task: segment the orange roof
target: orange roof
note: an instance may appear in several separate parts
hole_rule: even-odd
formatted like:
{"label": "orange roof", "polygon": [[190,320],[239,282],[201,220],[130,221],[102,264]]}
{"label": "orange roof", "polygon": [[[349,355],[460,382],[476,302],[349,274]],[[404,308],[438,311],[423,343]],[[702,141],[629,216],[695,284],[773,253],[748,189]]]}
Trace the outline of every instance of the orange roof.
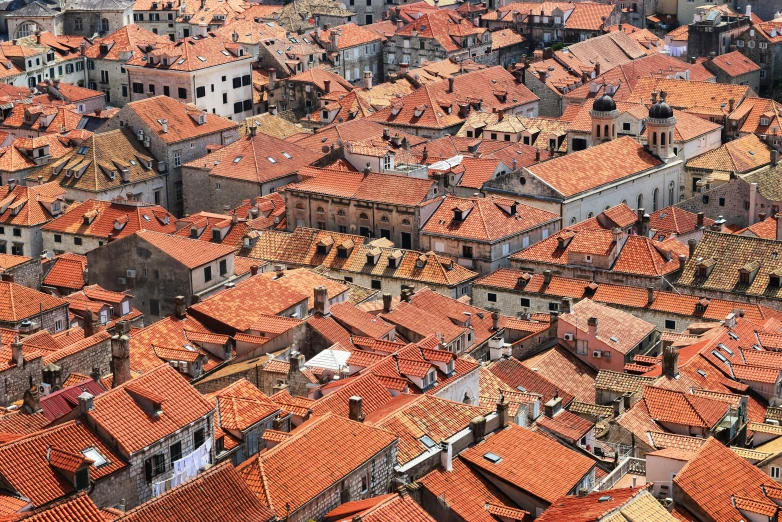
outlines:
{"label": "orange roof", "polygon": [[[311,420],[293,432],[293,436],[239,466],[237,470],[256,495],[281,517],[288,516],[288,506],[292,515],[300,508],[396,442],[396,437],[389,432],[333,415],[328,414]],[[308,480],[300,480],[306,476]]]}
{"label": "orange roof", "polygon": [[418,205],[429,198],[434,182],[429,180],[375,173],[368,174],[339,171],[327,171],[320,169],[312,169],[307,172],[317,175],[301,182],[288,185],[285,189],[292,192],[316,192],[321,194],[367,201],[411,206]]}
{"label": "orange roof", "polygon": [[275,414],[280,410],[279,406],[248,381],[246,379],[242,379],[208,395],[208,399],[214,399],[218,410],[217,418],[221,428],[233,431],[242,431]]}
{"label": "orange roof", "polygon": [[[597,372],[592,368],[584,363],[563,346],[558,345],[551,348],[522,361],[522,364],[550,381],[558,384],[566,391],[574,395],[577,400],[588,403],[593,403],[595,399],[595,379]],[[546,323],[540,323],[546,328],[550,326]]]}
{"label": "orange roof", "polygon": [[760,67],[744,55],[738,51],[735,51],[717,56],[705,62],[707,68],[715,67],[730,77],[734,77],[739,76],[760,70]]}
{"label": "orange roof", "polygon": [[[487,198],[460,198],[450,195],[445,197],[437,209],[422,228],[422,233],[478,241],[499,241],[516,235],[559,219],[559,215],[492,195]],[[461,219],[457,221],[454,217],[454,207],[459,207]]]}
{"label": "orange roof", "polygon": [[728,405],[721,401],[707,399],[684,393],[651,386],[646,386],[644,390],[644,400],[651,418],[658,422],[705,428],[710,429],[723,419],[728,411]]}
{"label": "orange roof", "polygon": [[32,317],[44,311],[67,305],[67,301],[58,298],[14,283],[4,281],[0,281],[0,321],[11,322],[18,322],[24,319]]}
{"label": "orange roof", "polygon": [[193,479],[158,496],[123,514],[119,519],[129,522],[200,522],[219,520],[226,522],[242,522],[247,520],[264,521],[271,520],[275,514],[254,493],[246,484],[230,462],[225,461],[210,468]]}
{"label": "orange roof", "polygon": [[229,245],[223,245],[198,241],[149,230],[140,230],[136,232],[136,236],[162,251],[191,270],[209,263],[233,253],[235,249]]}
{"label": "orange roof", "polygon": [[359,335],[380,339],[388,334],[395,326],[384,321],[377,316],[363,311],[358,308],[354,305],[348,302],[344,302],[331,306],[331,316],[340,323],[344,324],[353,332]]}
{"label": "orange roof", "polygon": [[560,383],[554,383],[533,370],[528,368],[522,363],[516,359],[510,358],[494,362],[489,366],[489,370],[512,389],[522,391],[526,393],[536,393],[541,395],[543,403],[547,402],[556,396],[561,397],[563,406],[567,406],[575,397],[560,387]]}
{"label": "orange roof", "polygon": [[308,305],[309,309],[314,308],[315,304],[313,289],[320,286],[326,287],[329,300],[334,299],[348,292],[349,288],[346,284],[331,278],[326,277],[318,273],[307,268],[295,269],[283,271],[283,277],[278,278],[275,272],[266,272],[258,275],[261,277],[273,280],[275,283],[288,290],[300,294],[308,294]]}
{"label": "orange roof", "polygon": [[584,30],[588,30],[597,31],[606,29],[606,21],[614,12],[615,6],[611,4],[605,4],[592,2],[573,3],[573,11],[567,19],[565,23],[565,29]]}
{"label": "orange roof", "polygon": [[[697,230],[697,214],[687,211],[675,206],[671,206],[658,210],[650,215],[650,228],[658,233],[668,234],[673,233],[681,235]],[[704,217],[703,222],[703,226],[711,226],[714,222],[712,219]]]}
{"label": "orange roof", "polygon": [[326,514],[326,521],[343,522],[353,522],[358,516],[362,522],[436,522],[411,496],[405,494],[401,495],[390,494],[364,500],[346,503]]}
{"label": "orange roof", "polygon": [[345,92],[351,92],[354,87],[340,76],[320,68],[312,68],[304,72],[298,74],[287,79],[290,82],[299,82],[312,84],[322,91],[326,93],[325,80],[330,82],[328,93],[340,91]]}
{"label": "orange roof", "polygon": [[[338,35],[338,48],[340,50],[360,45],[364,45],[373,42],[379,42],[383,39],[377,32],[366,29],[365,27],[359,26],[354,23],[350,23],[332,27],[327,30],[320,31],[320,42],[323,47],[328,49],[333,52],[334,48],[330,46],[332,33],[336,32]],[[313,32],[309,34],[316,40],[316,33]]]}
{"label": "orange roof", "polygon": [[120,455],[103,442],[101,438],[80,421],[72,421],[39,432],[10,443],[0,446],[0,473],[7,484],[20,494],[28,498],[34,506],[40,506],[74,493],[76,488],[47,459],[47,450],[52,447],[56,447],[62,452],[81,455],[84,450],[95,448],[108,462],[100,467],[90,466],[90,478],[97,481],[122,469],[127,466]]}
{"label": "orange roof", "polygon": [[613,272],[645,276],[662,276],[677,271],[679,267],[678,255],[688,256],[688,247],[675,238],[671,238],[663,242],[656,241],[643,236],[629,235],[624,245],[612,268]]}
{"label": "orange roof", "polygon": [[84,273],[87,263],[86,257],[82,256],[75,257],[61,257],[57,256],[51,261],[53,265],[44,278],[43,284],[46,285],[75,290],[80,290],[85,284],[84,277]]}
{"label": "orange roof", "polygon": [[32,226],[40,225],[51,221],[53,217],[41,200],[41,198],[49,199],[54,198],[62,200],[65,192],[57,183],[46,183],[42,185],[29,187],[17,185],[10,190],[8,185],[0,186],[0,206],[5,209],[0,215],[0,223],[7,225]]}
{"label": "orange roof", "polygon": [[[2,518],[5,520],[17,522],[22,520],[28,522],[62,522],[76,520],[83,522],[108,522],[115,519],[115,516],[107,517],[106,510],[101,510],[95,505],[86,492],[80,492],[73,496],[47,505],[46,507],[13,515],[9,514],[8,518]],[[25,507],[30,502],[23,501]]]}
{"label": "orange roof", "polygon": [[730,114],[729,99],[735,100],[736,105],[740,105],[751,89],[746,85],[740,85],[654,77],[642,77],[636,84],[632,93],[625,93],[619,100],[640,103],[647,103],[651,98],[651,93],[663,91],[667,93],[666,101],[673,109],[686,110],[694,114],[716,115],[720,116]]}
{"label": "orange roof", "polygon": [[[131,24],[122,27],[116,31],[102,38],[95,39],[92,45],[86,48],[85,54],[88,58],[97,59],[125,61],[120,57],[120,53],[130,52],[136,55],[140,55],[146,52],[148,45],[167,45],[171,43],[167,37],[153,33],[136,24]],[[162,5],[164,1],[157,2]]]}
{"label": "orange roof", "polygon": [[[116,441],[125,452],[132,454],[190,424],[212,413],[215,407],[207,401],[175,370],[168,365],[161,365],[153,370],[95,398],[95,408],[89,412],[90,418]],[[150,416],[132,396],[136,393],[153,398],[162,404],[162,413],[158,416]]]}
{"label": "orange roof", "polygon": [[[207,114],[205,123],[199,125],[198,118],[193,117],[194,111],[191,107],[167,96],[157,96],[128,103],[126,106],[143,120],[147,127],[163,141],[167,143],[174,143],[237,128],[240,124],[214,114]],[[168,132],[164,134],[160,119],[163,114],[168,121]],[[197,116],[201,111],[197,111]]]}
{"label": "orange roof", "polygon": [[590,493],[584,497],[578,496],[566,496],[561,498],[548,507],[537,520],[541,522],[556,522],[560,521],[577,522],[590,522],[608,519],[620,520],[627,519],[620,514],[615,517],[607,515],[613,513],[632,502],[649,489],[645,486],[634,488],[618,488],[607,491],[599,491]]}
{"label": "orange roof", "polygon": [[436,498],[443,498],[451,510],[463,520],[467,520],[471,522],[493,522],[497,520],[486,508],[486,504],[511,507],[515,507],[515,503],[478,471],[465,463],[463,458],[453,458],[452,471],[447,471],[440,467],[419,479],[419,483]]}
{"label": "orange roof", "polygon": [[[102,238],[106,238],[110,235],[118,239],[132,234],[139,230],[148,230],[166,233],[173,233],[176,229],[175,218],[162,207],[158,205],[137,205],[115,201],[111,202],[91,199],[80,203],[76,203],[70,206],[67,212],[44,226],[43,230]],[[124,222],[121,230],[117,230],[117,220]],[[85,214],[92,220],[85,225]]]}
{"label": "orange roof", "polygon": [[[462,452],[460,456],[484,473],[496,477],[514,488],[550,503],[571,492],[595,466],[594,461],[560,444],[551,438],[518,426],[511,423],[508,428],[486,439],[482,442]],[[492,462],[486,457],[489,453],[499,457],[498,462]]]}
{"label": "orange roof", "polygon": [[694,458],[687,463],[673,479],[675,486],[681,490],[688,500],[684,507],[695,508],[713,520],[737,522],[745,519],[745,515],[740,512],[734,503],[734,497],[740,497],[764,507],[774,517],[778,509],[776,503],[764,494],[764,486],[778,486],[769,476],[714,438],[709,438],[697,452]]}
{"label": "orange roof", "polygon": [[629,136],[621,138],[536,165],[526,168],[533,174],[565,197],[571,197],[621,179],[659,166],[662,162],[645,151],[642,145]]}
{"label": "orange roof", "polygon": [[456,11],[447,9],[443,9],[423,13],[397,31],[395,35],[412,36],[414,32],[419,38],[436,40],[447,52],[453,52],[462,47],[462,41],[459,37],[470,35],[482,35],[488,29],[476,27],[471,21],[462,18]]}
{"label": "orange roof", "polygon": [[771,147],[754,134],[749,134],[738,139],[727,143],[718,148],[707,152],[688,161],[686,167],[690,169],[700,169],[714,171],[745,173],[771,163]]}
{"label": "orange roof", "polygon": [[358,396],[362,398],[362,410],[364,415],[370,415],[393,399],[393,397],[386,387],[374,374],[368,373],[345,380],[335,381],[331,383],[338,390],[332,391],[312,404],[311,408],[316,415],[331,413],[344,417],[348,417],[349,411],[349,397]]}
{"label": "orange roof", "polygon": [[587,332],[587,320],[593,317],[598,319],[597,332],[596,337],[605,344],[621,353],[626,354],[644,340],[656,327],[652,324],[623,311],[596,303],[589,299],[583,299],[574,305],[570,314],[562,314],[559,319],[582,331]]}
{"label": "orange roof", "polygon": [[166,44],[159,44],[151,51],[144,53],[140,52],[136,53],[125,63],[125,67],[139,68],[143,70],[154,69],[172,71],[185,71],[190,72],[235,62],[251,60],[251,56],[245,53],[240,55],[228,40],[212,35],[204,37],[188,37]]}

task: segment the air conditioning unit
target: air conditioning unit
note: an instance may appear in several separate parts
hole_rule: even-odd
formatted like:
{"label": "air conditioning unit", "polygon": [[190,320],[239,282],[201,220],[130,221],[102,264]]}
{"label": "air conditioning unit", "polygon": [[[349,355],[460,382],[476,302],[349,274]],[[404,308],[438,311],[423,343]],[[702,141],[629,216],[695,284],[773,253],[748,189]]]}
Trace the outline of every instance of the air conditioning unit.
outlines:
{"label": "air conditioning unit", "polygon": [[773,419],[766,419],[765,423],[777,426],[781,425],[780,424],[779,420]]}
{"label": "air conditioning unit", "polygon": [[178,361],[179,371],[179,372],[183,373],[187,373],[188,369],[188,363],[184,361]]}
{"label": "air conditioning unit", "polygon": [[574,339],[574,334],[570,333],[565,333],[564,336],[564,340],[569,341],[573,341]]}
{"label": "air conditioning unit", "polygon": [[51,384],[45,383],[40,383],[38,386],[38,390],[39,394],[41,397],[46,396],[50,394],[52,389]]}
{"label": "air conditioning unit", "polygon": [[177,369],[178,367],[178,361],[172,360],[170,362],[169,360],[169,365],[174,368]]}
{"label": "air conditioning unit", "polygon": [[602,354],[603,357],[607,358],[611,358],[611,352],[609,351],[603,351]]}
{"label": "air conditioning unit", "polygon": [[127,282],[126,278],[122,277],[119,277],[118,280],[118,284],[121,285],[126,285],[127,283]]}
{"label": "air conditioning unit", "polygon": [[127,270],[127,278],[135,278],[136,276],[136,269],[134,268],[130,268],[128,269]]}
{"label": "air conditioning unit", "polygon": [[598,350],[594,350],[592,354],[593,358],[601,358],[602,354],[602,352]]}

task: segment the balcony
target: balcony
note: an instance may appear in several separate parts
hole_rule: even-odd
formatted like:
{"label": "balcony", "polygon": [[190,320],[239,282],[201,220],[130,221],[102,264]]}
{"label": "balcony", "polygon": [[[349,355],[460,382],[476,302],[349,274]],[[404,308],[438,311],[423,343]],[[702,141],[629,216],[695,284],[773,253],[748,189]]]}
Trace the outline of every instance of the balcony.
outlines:
{"label": "balcony", "polygon": [[594,491],[604,491],[612,489],[639,486],[646,484],[646,460],[633,457],[626,457],[614,470],[595,486]]}

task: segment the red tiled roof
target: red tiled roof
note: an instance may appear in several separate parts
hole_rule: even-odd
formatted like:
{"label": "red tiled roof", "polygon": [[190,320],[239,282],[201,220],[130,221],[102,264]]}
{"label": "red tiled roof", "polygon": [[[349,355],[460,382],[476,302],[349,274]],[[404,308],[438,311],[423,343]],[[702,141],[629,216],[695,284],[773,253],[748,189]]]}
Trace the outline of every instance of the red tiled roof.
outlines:
{"label": "red tiled roof", "polygon": [[119,520],[130,522],[211,522],[217,520],[225,522],[243,522],[249,520],[264,522],[270,521],[276,515],[254,493],[243,480],[232,464],[226,461],[216,465],[186,483],[144,503],[121,516]]}
{"label": "red tiled roof", "polygon": [[[5,520],[17,522],[21,521],[32,522],[61,522],[77,520],[80,522],[108,522],[115,519],[116,517],[107,518],[106,514],[95,505],[86,492],[81,492],[76,495],[48,505],[46,507],[3,518]],[[30,504],[25,501],[24,505]]]}
{"label": "red tiled roof", "polygon": [[[482,442],[462,452],[460,456],[485,473],[495,476],[512,487],[550,503],[571,492],[595,466],[594,461],[563,446],[551,438],[510,423],[508,428],[486,439]],[[500,461],[496,463],[491,462],[483,456],[491,452],[500,457]]]}
{"label": "red tiled roof", "polygon": [[[91,236],[106,239],[110,234],[116,239],[121,238],[141,230],[148,230],[162,232],[167,234],[176,231],[175,218],[159,205],[142,206],[130,205],[125,205],[119,202],[114,202],[94,200],[88,200],[70,206],[67,212],[44,226],[43,230],[66,233],[84,236]],[[119,220],[123,220],[128,219],[121,230],[117,230],[115,224]],[[84,223],[85,215],[92,216],[89,224]]]}
{"label": "red tiled roof", "polygon": [[692,459],[679,472],[673,480],[676,487],[680,489],[689,501],[685,506],[696,508],[711,519],[728,522],[737,522],[745,519],[744,515],[737,509],[733,502],[733,497],[740,497],[763,505],[774,511],[778,509],[774,502],[764,495],[763,489],[765,485],[773,486],[777,485],[770,477],[715,439],[710,437]]}
{"label": "red tiled roof", "polygon": [[[650,215],[650,228],[659,233],[675,233],[679,236],[696,230],[697,224],[697,215],[674,206],[670,206],[659,210]],[[710,226],[715,222],[711,219],[704,217],[704,226]]]}
{"label": "red tiled roof", "polygon": [[[566,391],[574,395],[577,400],[588,403],[595,403],[595,390],[594,385],[597,372],[589,366],[584,363],[564,347],[558,345],[524,360],[522,364],[550,381],[559,385]],[[548,329],[548,323],[541,323]]]}
{"label": "red tiled roof", "polygon": [[275,414],[280,410],[279,406],[246,379],[242,379],[206,396],[210,399],[214,399],[218,410],[217,416],[221,428],[233,431],[242,431]]}
{"label": "red tiled roof", "polygon": [[382,320],[380,317],[361,310],[351,303],[344,302],[331,306],[331,316],[340,323],[344,325],[357,335],[379,339],[387,335],[395,326]]}
{"label": "red tiled roof", "polygon": [[87,260],[85,256],[79,256],[72,253],[70,257],[58,256],[51,261],[53,265],[43,280],[43,284],[72,290],[79,290],[85,285],[84,276],[84,270],[87,264]]}
{"label": "red tiled roof", "polygon": [[[154,70],[191,72],[229,63],[251,60],[251,56],[245,53],[240,57],[232,43],[220,37],[210,35],[206,37],[191,37],[183,38],[175,42],[169,42],[168,45],[158,44],[152,51],[144,53],[140,52],[134,53],[130,59],[125,63],[126,67],[138,67],[141,71]],[[167,63],[163,61],[167,59]]]}
{"label": "red tiled roof", "polygon": [[[365,500],[347,503],[326,514],[326,521],[343,522],[351,522],[355,520],[354,516],[359,515],[362,522],[436,522],[419,504],[408,495],[401,496],[392,494]],[[337,517],[334,512],[345,514],[344,518]]]}
{"label": "red tiled roof", "polygon": [[640,343],[651,333],[655,330],[656,326],[628,313],[595,302],[589,299],[584,299],[574,305],[570,314],[562,314],[559,319],[572,326],[584,332],[588,331],[587,320],[593,317],[598,319],[597,332],[596,337],[608,346],[621,353],[626,354]]}
{"label": "red tiled roof", "polygon": [[[293,432],[293,436],[239,466],[237,470],[257,496],[281,517],[287,516],[289,505],[291,515],[308,502],[332,486],[379,453],[395,443],[396,437],[389,432],[333,415],[325,415],[311,420]],[[306,476],[308,480],[300,480]]]}
{"label": "red tiled roof", "polygon": [[[89,416],[104,430],[128,453],[134,453],[154,442],[170,435],[176,431],[209,414],[214,410],[214,406],[207,401],[175,370],[168,365],[162,365],[147,373],[94,399],[95,408],[89,412]],[[154,397],[155,402],[160,401],[162,405],[162,413],[158,416],[154,417],[147,413],[130,393],[132,388],[134,393],[142,392],[144,396]]]}
{"label": "red tiled roof", "polygon": [[0,281],[0,320],[7,322],[17,322],[48,310],[67,305],[67,301],[58,298],[14,283],[4,281]]}
{"label": "red tiled roof", "polygon": [[23,438],[11,443],[0,446],[0,473],[6,483],[16,491],[28,498],[34,506],[40,506],[74,493],[76,487],[47,461],[47,450],[51,447],[56,447],[63,451],[76,454],[93,447],[106,459],[107,464],[98,467],[90,465],[90,479],[97,480],[106,477],[128,466],[118,454],[107,445],[81,421],[71,421]]}
{"label": "red tiled roof", "polygon": [[[548,507],[541,516],[536,519],[540,522],[559,522],[563,521],[574,522],[589,522],[615,518],[608,515],[631,502],[641,494],[647,491],[646,487],[631,488],[618,488],[607,491],[592,492],[583,497],[575,496],[566,496],[561,498]],[[620,515],[614,520],[622,520],[626,518]]]}
{"label": "red tiled roof", "polygon": [[734,51],[722,55],[716,56],[708,61],[707,68],[715,67],[731,77],[735,77],[761,70],[760,67],[744,55],[738,51]]}

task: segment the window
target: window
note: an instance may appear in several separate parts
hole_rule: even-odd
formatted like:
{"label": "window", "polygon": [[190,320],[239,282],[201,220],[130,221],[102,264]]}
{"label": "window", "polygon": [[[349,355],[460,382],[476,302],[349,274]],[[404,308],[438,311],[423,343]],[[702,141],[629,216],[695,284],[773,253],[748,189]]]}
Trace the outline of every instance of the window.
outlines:
{"label": "window", "polygon": [[223,276],[227,274],[227,260],[221,260],[219,264],[220,275]]}
{"label": "window", "polygon": [[234,103],[234,114],[238,114],[242,112],[243,112],[243,105],[241,101],[239,101]]}
{"label": "window", "polygon": [[124,98],[127,98],[128,94],[128,86],[123,84],[121,87],[122,91],[121,90],[123,99]]}
{"label": "window", "polygon": [[462,248],[462,257],[467,258],[472,258],[473,256],[473,247],[471,246],[464,245]]}
{"label": "window", "polygon": [[234,77],[232,81],[233,88],[238,88],[242,86],[242,78],[240,77]]}
{"label": "window", "polygon": [[241,77],[241,85],[244,86],[248,86],[252,84],[251,74],[250,76],[249,74]]}
{"label": "window", "polygon": [[198,430],[194,433],[193,439],[194,443],[194,448],[196,449],[203,445],[205,441],[205,432],[203,428]]}
{"label": "window", "polygon": [[588,341],[586,340],[576,340],[576,350],[577,354],[582,355],[586,355],[588,351]]}
{"label": "window", "polygon": [[529,307],[531,306],[531,302],[529,298],[521,298],[520,301],[520,306],[523,307]]}
{"label": "window", "polygon": [[206,266],[208,267],[204,267],[203,274],[204,272],[204,282],[208,282],[212,280],[212,277],[211,266]]}
{"label": "window", "polygon": [[666,329],[675,330],[676,328],[676,321],[674,320],[666,319],[664,323],[665,330]]}
{"label": "window", "polygon": [[170,446],[170,459],[172,463],[181,459],[182,457],[182,446],[181,442],[176,442]]}
{"label": "window", "polygon": [[559,303],[557,302],[550,302],[548,306],[549,311],[558,311],[559,309]]}
{"label": "window", "polygon": [[89,486],[89,468],[83,468],[85,469],[78,470],[75,474],[76,490],[86,490]]}
{"label": "window", "polygon": [[63,321],[59,319],[55,321],[55,329],[56,331],[60,331],[63,330]]}
{"label": "window", "polygon": [[145,464],[145,471],[146,479],[147,483],[151,483],[154,477],[165,473],[165,456],[162,454],[158,454],[146,459]]}
{"label": "window", "polygon": [[371,283],[371,289],[378,290],[380,290],[382,285],[380,280],[372,280]]}
{"label": "window", "polygon": [[82,31],[83,29],[83,20],[80,18],[75,18],[74,21],[74,29],[78,31]]}
{"label": "window", "polygon": [[74,245],[81,246],[83,242],[81,237],[74,237]]}
{"label": "window", "polygon": [[109,81],[109,76],[108,71],[102,70],[101,70],[101,82],[104,83],[108,83]]}
{"label": "window", "polygon": [[54,238],[55,243],[62,243],[62,237],[60,234],[56,234],[55,233]]}
{"label": "window", "polygon": [[143,94],[144,90],[143,89],[143,84],[138,82],[133,82],[132,85],[132,89],[133,93],[138,94]]}
{"label": "window", "polygon": [[631,124],[628,122],[623,122],[623,131],[630,131],[631,129]]}
{"label": "window", "polygon": [[178,88],[178,97],[181,99],[186,99],[187,97],[187,89],[185,88],[180,88],[182,87]]}
{"label": "window", "polygon": [[155,316],[159,316],[160,314],[159,301],[157,300],[151,299],[150,302],[150,314]]}
{"label": "window", "polygon": [[365,475],[361,479],[361,493],[362,495],[367,493],[368,489],[368,479]]}
{"label": "window", "polygon": [[497,301],[497,295],[494,293],[488,293],[487,296],[487,301],[496,303]]}
{"label": "window", "polygon": [[775,466],[770,466],[770,474],[771,478],[776,480],[780,479],[780,468]]}
{"label": "window", "polygon": [[206,95],[205,86],[200,86],[196,88],[196,98],[201,98],[205,96]]}
{"label": "window", "polygon": [[724,197],[720,197],[719,200],[719,206],[725,206],[725,199]]}
{"label": "window", "polygon": [[174,163],[175,167],[177,167],[181,166],[181,151],[175,151],[174,154]]}

